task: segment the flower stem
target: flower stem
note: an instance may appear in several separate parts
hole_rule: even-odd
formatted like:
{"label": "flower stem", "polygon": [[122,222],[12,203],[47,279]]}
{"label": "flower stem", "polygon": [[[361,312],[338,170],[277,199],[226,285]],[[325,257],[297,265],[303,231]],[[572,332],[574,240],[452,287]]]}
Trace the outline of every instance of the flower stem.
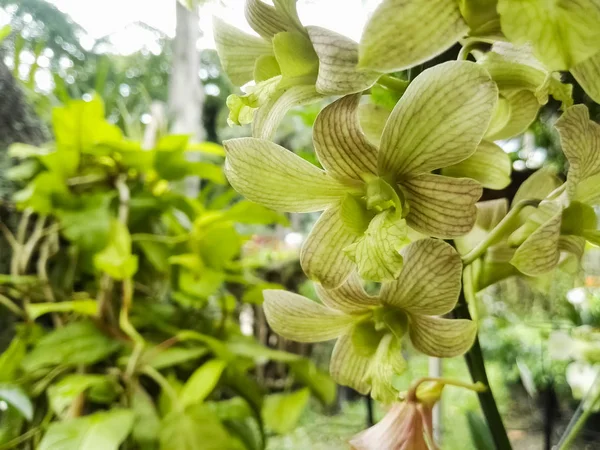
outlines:
{"label": "flower stem", "polygon": [[409,81],[400,79],[389,75],[382,75],[377,81],[377,83],[388,88],[393,91],[399,94],[403,94],[409,85]]}
{"label": "flower stem", "polygon": [[[581,431],[591,413],[594,412],[594,408],[600,401],[600,389],[597,388],[597,385],[600,381],[600,371],[594,382],[590,388],[587,395],[581,401],[566,430],[557,447],[560,450],[567,450],[571,448],[575,439]],[[588,398],[592,396],[592,401],[588,403]],[[587,407],[583,405],[587,403]]]}
{"label": "flower stem", "polygon": [[508,213],[484,239],[465,255],[462,258],[463,265],[468,265],[472,263],[484,254],[487,249],[501,240],[504,236],[514,225],[519,213],[526,207],[529,206],[537,207],[541,200],[523,200],[514,206]]}
{"label": "flower stem", "polygon": [[[465,359],[472,379],[474,383],[480,382],[489,387],[483,392],[478,392],[479,401],[497,450],[512,450],[511,444],[507,434],[493,394],[490,388],[481,348],[478,337],[477,336],[471,349],[465,355]],[[461,289],[459,300],[457,307],[454,311],[455,316],[458,318],[471,320],[471,318],[464,294],[463,290]]]}

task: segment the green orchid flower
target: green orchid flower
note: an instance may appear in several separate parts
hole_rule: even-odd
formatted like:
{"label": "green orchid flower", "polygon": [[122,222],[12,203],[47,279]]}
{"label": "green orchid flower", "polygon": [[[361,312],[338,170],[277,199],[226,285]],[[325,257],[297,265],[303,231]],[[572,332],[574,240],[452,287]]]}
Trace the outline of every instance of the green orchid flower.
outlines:
{"label": "green orchid flower", "polygon": [[330,364],[331,375],[340,384],[347,385],[364,394],[370,392],[374,398],[387,403],[397,398],[397,392],[392,385],[392,375],[405,371],[405,362],[401,354],[402,342],[408,339],[416,349],[425,354],[438,357],[451,357],[463,354],[471,347],[476,335],[476,326],[472,321],[460,319],[446,319],[437,316],[450,312],[457,304],[462,268],[461,259],[452,247],[441,240],[423,239],[410,244],[402,250],[406,263],[397,280],[383,284],[379,296],[370,296],[364,290],[360,280],[354,273],[339,289],[327,290],[318,284],[317,291],[323,305],[296,294],[279,290],[264,290],[265,301],[263,305],[267,320],[274,331],[286,338],[301,342],[316,342],[337,339]]}
{"label": "green orchid flower", "polygon": [[276,210],[291,212],[324,211],[312,230],[301,251],[301,263],[307,275],[330,289],[339,286],[356,267],[363,278],[379,281],[397,278],[403,262],[398,250],[408,243],[408,226],[424,235],[447,238],[463,235],[471,229],[476,217],[475,203],[482,193],[481,185],[473,179],[447,177],[429,172],[460,162],[474,153],[490,121],[497,97],[497,91],[487,72],[475,63],[461,61],[445,63],[425,71],[412,82],[386,122],[379,149],[369,142],[360,129],[357,111],[361,95],[346,96],[326,107],[318,116],[313,129],[313,141],[318,158],[325,170],[321,170],[289,151],[271,142],[252,138],[233,139],[224,143],[227,155],[225,172],[232,186],[248,199]]}
{"label": "green orchid flower", "polygon": [[245,87],[245,95],[232,95],[226,100],[230,113],[228,121],[230,125],[253,124],[253,137],[267,139],[271,138],[283,116],[292,107],[316,102],[330,95],[342,95],[364,91],[373,85],[382,74],[372,71],[356,72],[355,67],[358,61],[358,44],[343,36],[320,27],[304,27],[299,20],[296,8],[296,0],[275,0],[273,6],[258,0],[246,0],[245,13],[248,24],[260,36],[254,36],[243,32],[214,17],[214,33],[217,50],[224,70],[234,84],[241,87],[252,81],[255,85]]}

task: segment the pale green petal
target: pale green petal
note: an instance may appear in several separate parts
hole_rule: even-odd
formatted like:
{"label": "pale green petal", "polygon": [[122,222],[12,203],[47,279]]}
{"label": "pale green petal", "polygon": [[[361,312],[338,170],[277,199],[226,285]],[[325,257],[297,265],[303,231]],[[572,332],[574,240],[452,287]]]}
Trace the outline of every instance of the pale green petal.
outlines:
{"label": "pale green petal", "polygon": [[382,106],[370,103],[360,105],[358,111],[360,124],[363,131],[368,140],[374,145],[379,146],[383,130],[391,112],[391,111]]}
{"label": "pale green petal", "polygon": [[362,281],[354,271],[341,286],[335,289],[326,289],[318,283],[315,287],[317,294],[324,304],[332,308],[351,314],[364,312],[379,304],[379,299],[366,293],[363,287]]}
{"label": "pale green petal", "polygon": [[346,187],[329,176],[322,170],[282,147],[269,141],[251,138],[239,138],[223,142],[227,155],[225,169],[226,175],[233,188],[250,200],[276,210],[290,212],[306,212],[322,210],[337,202],[345,195]]}
{"label": "pale green petal", "polygon": [[274,96],[257,110],[252,126],[252,133],[254,137],[262,139],[272,139],[278,126],[288,111],[294,107],[315,103],[323,99],[322,95],[316,92],[314,86],[310,85],[299,85],[283,90]]}
{"label": "pale green petal", "polygon": [[502,30],[511,42],[522,44],[528,42],[532,43],[535,55],[547,66],[553,71],[568,70],[576,64],[590,57],[600,50],[600,3],[596,0],[580,0],[576,1],[564,0],[498,0],[498,11],[501,17]]}
{"label": "pale green petal", "polygon": [[277,333],[286,338],[300,342],[319,342],[334,339],[348,331],[357,320],[355,316],[347,315],[339,311],[333,310],[300,295],[281,290],[265,290],[263,307],[266,318],[271,328]]}
{"label": "pale green petal", "polygon": [[559,133],[563,151],[569,162],[569,169],[567,179],[567,190],[571,198],[575,195],[575,191],[578,183],[590,176],[600,172],[600,125],[590,120],[589,112],[586,106],[582,105],[575,105],[570,108],[556,121],[555,126]]}
{"label": "pale green petal", "polygon": [[409,332],[411,340],[415,348],[426,355],[443,358],[458,356],[467,352],[472,346],[477,334],[477,326],[473,321],[462,319],[446,319],[442,318],[418,315],[414,314],[409,316]]}
{"label": "pale green petal", "polygon": [[571,69],[571,73],[589,97],[597,103],[600,103],[600,51],[591,57],[577,64]]}
{"label": "pale green petal", "polygon": [[358,62],[358,44],[347,37],[321,27],[307,27],[310,39],[319,58],[319,68],[316,86],[317,91],[325,95],[343,95],[360,92],[369,88],[376,82],[380,75],[378,72],[368,71],[357,71],[356,67]]}
{"label": "pale green petal", "polygon": [[494,130],[488,130],[485,139],[490,140],[502,140],[517,136],[525,132],[535,120],[540,109],[540,105],[535,95],[531,91],[525,90],[519,91],[511,91],[507,92],[502,95],[506,100],[508,108],[508,114],[507,121],[500,127]]}
{"label": "pale green petal", "polygon": [[330,373],[335,382],[341,385],[350,387],[363,395],[369,393],[371,387],[366,378],[368,371],[373,359],[374,353],[358,350],[352,342],[351,333],[340,336],[337,340],[332,353],[330,364]]}
{"label": "pale green petal", "polygon": [[559,241],[560,233],[562,209],[556,204],[547,202],[541,205],[538,209],[540,216],[546,219],[519,247],[511,260],[511,264],[516,267],[519,271],[526,275],[535,276],[548,272],[554,268],[558,262],[560,254],[558,245]]}
{"label": "pale green petal", "polygon": [[319,60],[309,39],[303,34],[296,32],[281,32],[273,37],[273,49],[284,79],[288,79],[293,83],[295,79],[300,79],[304,77],[306,84],[313,84],[318,72]]}
{"label": "pale green petal", "polygon": [[575,191],[574,200],[594,206],[600,205],[600,173],[596,174],[588,177],[582,181],[577,184]]}
{"label": "pale green petal", "polygon": [[586,242],[586,238],[579,236],[567,236],[561,235],[559,239],[559,250],[567,252],[575,255],[577,259],[581,259],[584,253]]}
{"label": "pale green petal", "polygon": [[256,83],[258,83],[277,77],[281,75],[281,71],[278,63],[276,58],[272,55],[263,55],[257,59],[254,70],[254,79]]}
{"label": "pale green petal", "polygon": [[226,74],[235,85],[241,86],[253,79],[254,69],[256,61],[261,55],[269,55],[273,53],[271,43],[258,37],[247,34],[228,24],[217,17],[213,17],[214,36],[216,48],[223,68]]}
{"label": "pale green petal", "polygon": [[276,34],[289,29],[286,25],[285,20],[286,18],[276,11],[274,7],[261,0],[246,0],[245,7],[245,17],[251,28],[264,38],[269,40]]}
{"label": "pale green petal", "polygon": [[382,174],[396,176],[415,175],[427,172],[460,162],[474,153],[490,123],[498,97],[497,89],[487,73],[480,65],[465,61],[456,61],[441,64],[422,72],[410,85],[395,107],[387,122],[382,136],[379,157],[379,169]]}
{"label": "pale green petal", "polygon": [[393,381],[394,375],[403,373],[406,369],[407,365],[402,355],[401,346],[401,342],[391,334],[387,334],[381,340],[369,369],[369,373],[367,377],[371,385],[371,396],[376,400],[386,404],[390,404],[398,399],[398,391],[393,385]]}
{"label": "pale green petal", "polygon": [[562,184],[561,180],[557,178],[555,172],[550,168],[543,168],[538,170],[528,177],[521,185],[517,191],[513,199],[512,205],[515,205],[524,200],[544,200],[548,195]]}
{"label": "pale green petal", "polygon": [[286,22],[293,25],[296,31],[303,33],[307,33],[306,32],[299,18],[297,11],[296,2],[298,0],[273,0],[274,5],[276,10],[282,15],[286,17]]}
{"label": "pale green petal", "polygon": [[462,15],[470,29],[469,36],[486,36],[501,34],[499,17],[496,10],[497,0],[459,0],[459,4]]}
{"label": "pale green petal", "polygon": [[503,189],[510,184],[511,178],[512,164],[509,155],[502,150],[499,146],[491,142],[486,141],[482,141],[474,154],[465,160],[455,165],[449,166],[442,170],[443,175],[454,177],[466,177],[471,178],[479,182],[484,187],[490,189]]}
{"label": "pale green petal", "polygon": [[508,200],[504,198],[492,200],[484,201],[476,203],[477,211],[477,218],[476,223],[472,230],[467,234],[463,236],[454,239],[456,247],[460,254],[465,254],[476,246],[480,242],[486,238],[488,234],[506,215],[508,211]]}
{"label": "pale green petal", "polygon": [[384,0],[376,9],[365,26],[359,49],[360,58],[359,63],[360,67],[383,72],[392,72],[406,69],[429,60],[452,46],[467,33],[468,28],[461,15],[457,0]]}
{"label": "pale green petal", "polygon": [[402,272],[397,280],[383,284],[380,293],[381,301],[393,307],[417,314],[445,314],[453,309],[457,301],[461,284],[462,265],[460,257],[453,247],[443,241],[435,239],[424,239],[415,242],[406,247],[402,252],[405,262]]}
{"label": "pale green petal", "polygon": [[409,242],[407,236],[408,228],[405,220],[397,216],[393,210],[387,210],[376,215],[371,221],[364,235],[353,244],[345,248],[344,252],[356,263],[358,272],[363,279],[380,282],[397,278],[402,268],[403,258],[398,251]]}
{"label": "pale green petal", "polygon": [[228,124],[231,126],[236,125],[242,125],[250,123],[254,120],[254,116],[257,109],[262,105],[268,102],[273,95],[275,95],[281,80],[281,76],[276,76],[246,88],[247,94],[240,96],[233,94],[228,96],[226,103],[229,110]]}
{"label": "pale green petal", "polygon": [[323,212],[311,231],[301,250],[300,259],[303,270],[310,279],[317,281],[327,288],[337,288],[347,279],[355,266],[354,262],[346,255],[343,249],[355,242],[361,236],[356,230],[346,224],[340,214],[340,206],[336,205]]}
{"label": "pale green petal", "polygon": [[313,142],[318,159],[327,172],[334,177],[344,180],[349,179],[362,180],[365,174],[375,174],[377,169],[377,148],[368,142],[361,130],[358,118],[357,110],[361,97],[360,93],[343,97],[329,105],[320,112],[315,122],[313,132]]}
{"label": "pale green petal", "polygon": [[478,182],[465,178],[454,178],[438,175],[427,174],[416,177],[400,183],[409,205],[409,212],[406,219],[409,226],[426,235],[443,238],[451,238],[463,235],[470,231],[475,222],[477,212],[475,204],[482,195],[482,187]]}

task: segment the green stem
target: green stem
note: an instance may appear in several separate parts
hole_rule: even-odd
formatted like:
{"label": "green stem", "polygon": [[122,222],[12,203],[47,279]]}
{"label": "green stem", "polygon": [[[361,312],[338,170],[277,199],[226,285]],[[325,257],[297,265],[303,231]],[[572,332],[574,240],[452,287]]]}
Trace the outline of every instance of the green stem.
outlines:
{"label": "green stem", "polygon": [[38,427],[31,429],[23,434],[3,444],[0,444],[0,450],[5,450],[18,448],[18,445],[28,440],[35,435],[41,431]]}
{"label": "green stem", "polygon": [[403,94],[409,85],[409,81],[400,79],[389,75],[382,75],[377,81],[377,83],[390,89],[395,92],[399,94]]}
{"label": "green stem", "polygon": [[469,265],[482,256],[488,248],[501,240],[508,231],[512,228],[519,214],[525,207],[530,206],[537,207],[541,200],[523,200],[514,206],[507,214],[486,237],[486,238],[465,255],[462,258],[463,265]]}
{"label": "green stem", "polygon": [[[558,450],[567,450],[571,448],[576,438],[580,433],[586,422],[600,400],[600,390],[596,386],[600,380],[600,372],[590,388],[586,397],[582,400],[570,422],[568,427],[560,441],[558,446]],[[588,401],[588,397],[592,397],[592,401],[585,408],[584,405]]]}
{"label": "green stem", "polygon": [[[480,382],[489,388],[483,392],[478,392],[479,401],[497,450],[512,450],[511,444],[506,431],[488,380],[482,352],[478,337],[477,336],[471,349],[465,355],[465,359],[472,379],[474,383]],[[463,290],[461,289],[458,305],[454,312],[456,318],[471,320],[468,306],[465,299]]]}

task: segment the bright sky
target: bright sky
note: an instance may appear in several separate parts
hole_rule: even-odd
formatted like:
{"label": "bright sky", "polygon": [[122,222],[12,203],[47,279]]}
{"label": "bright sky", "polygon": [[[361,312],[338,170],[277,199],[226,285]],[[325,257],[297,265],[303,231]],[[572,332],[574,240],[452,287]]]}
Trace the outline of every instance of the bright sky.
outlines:
{"label": "bright sky", "polygon": [[[145,46],[152,47],[152,34],[143,29],[127,26],[137,21],[143,22],[173,37],[175,30],[175,0],[48,0],[61,10],[68,14],[88,32],[91,38],[95,39],[112,34],[115,47],[121,53],[131,53]],[[299,0],[298,6],[300,17],[305,25],[316,25],[323,26],[358,40],[368,14],[373,10],[380,0]],[[241,28],[248,30],[244,17],[244,0],[208,0],[200,12],[200,24],[204,34],[199,44],[204,48],[214,48],[212,36],[212,16],[216,15]]]}

